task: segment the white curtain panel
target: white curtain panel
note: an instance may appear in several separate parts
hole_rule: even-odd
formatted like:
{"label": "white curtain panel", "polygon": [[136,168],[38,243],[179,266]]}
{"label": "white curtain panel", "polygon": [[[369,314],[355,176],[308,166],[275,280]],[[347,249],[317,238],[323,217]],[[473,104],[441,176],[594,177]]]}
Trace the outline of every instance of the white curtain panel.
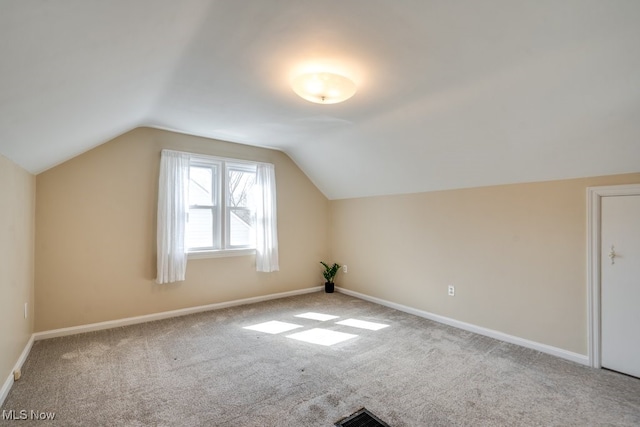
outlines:
{"label": "white curtain panel", "polygon": [[187,257],[185,246],[185,232],[187,219],[188,203],[189,167],[190,155],[186,153],[168,150],[163,150],[161,156],[158,201],[157,224],[157,277],[156,282],[160,284],[185,280]]}
{"label": "white curtain panel", "polygon": [[279,270],[278,251],[277,224],[276,187],[274,166],[271,164],[258,164],[256,174],[256,266],[257,272],[273,272]]}

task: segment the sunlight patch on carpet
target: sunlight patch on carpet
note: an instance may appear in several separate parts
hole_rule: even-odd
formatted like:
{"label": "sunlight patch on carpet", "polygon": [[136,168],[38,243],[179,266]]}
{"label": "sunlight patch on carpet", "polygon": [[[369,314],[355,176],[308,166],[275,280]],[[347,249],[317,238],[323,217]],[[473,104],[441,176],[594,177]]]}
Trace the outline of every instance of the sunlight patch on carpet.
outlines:
{"label": "sunlight patch on carpet", "polygon": [[273,334],[277,334],[299,328],[301,328],[304,326],[284,322],[276,321],[269,321],[266,322],[250,326],[243,327],[243,329],[247,329],[266,333]]}
{"label": "sunlight patch on carpet", "polygon": [[338,316],[330,315],[326,314],[311,312],[295,315],[295,317],[305,318],[308,319],[321,321],[325,321],[335,319],[340,317]]}
{"label": "sunlight patch on carpet", "polygon": [[357,337],[357,335],[350,334],[319,328],[316,328],[286,336],[289,338],[320,345],[329,346],[351,339]]}
{"label": "sunlight patch on carpet", "polygon": [[336,324],[348,326],[375,331],[388,327],[389,325],[371,322],[354,319],[347,319],[343,321],[336,322]]}

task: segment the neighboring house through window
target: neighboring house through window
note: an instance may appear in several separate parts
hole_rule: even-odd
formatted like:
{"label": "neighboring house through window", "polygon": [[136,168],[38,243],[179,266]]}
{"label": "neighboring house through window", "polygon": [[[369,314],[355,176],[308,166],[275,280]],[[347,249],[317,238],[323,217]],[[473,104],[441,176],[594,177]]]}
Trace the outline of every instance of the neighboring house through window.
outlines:
{"label": "neighboring house through window", "polygon": [[229,251],[256,248],[256,163],[209,157],[193,156],[190,161],[189,182],[189,207],[186,231],[186,247],[189,253],[199,253],[213,251]]}
{"label": "neighboring house through window", "polygon": [[157,283],[168,283],[185,280],[187,257],[203,257],[237,255],[254,252],[257,272],[271,272],[279,270],[278,254],[276,185],[274,165],[270,164],[202,155],[163,149],[161,156],[158,201],[157,234]]}

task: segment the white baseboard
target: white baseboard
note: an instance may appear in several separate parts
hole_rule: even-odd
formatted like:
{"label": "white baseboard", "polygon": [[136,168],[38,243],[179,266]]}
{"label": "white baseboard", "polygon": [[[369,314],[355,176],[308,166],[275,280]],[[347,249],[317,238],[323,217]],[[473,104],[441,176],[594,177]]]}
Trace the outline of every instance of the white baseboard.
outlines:
{"label": "white baseboard", "polygon": [[583,365],[590,366],[590,364],[588,356],[572,352],[555,347],[514,336],[490,329],[478,326],[421,310],[388,301],[343,288],[336,287],[337,291],[354,297],[385,306],[444,324],[513,344],[528,348],[578,363]]}
{"label": "white baseboard", "polygon": [[0,407],[3,404],[14,382],[13,372],[18,369],[21,369],[28,356],[34,341],[100,330],[113,328],[181,316],[202,312],[255,303],[270,300],[311,293],[320,291],[325,288],[322,286],[315,287],[249,298],[188,308],[145,315],[78,326],[33,333],[30,338],[9,376],[4,382],[0,391]]}
{"label": "white baseboard", "polygon": [[83,325],[34,333],[35,340],[40,340],[70,335],[125,326],[187,315],[202,312],[255,303],[270,300],[317,292],[323,289],[323,285],[315,287],[255,297],[205,305],[139,316]]}
{"label": "white baseboard", "polygon": [[14,376],[13,374],[16,370],[21,369],[28,356],[34,341],[34,336],[33,333],[24,348],[12,371],[8,377],[4,382],[0,391],[0,407],[2,406],[14,382]]}
{"label": "white baseboard", "polygon": [[[115,320],[33,333],[15,365],[14,370],[21,369],[30,351],[34,341],[130,325],[226,308],[321,291],[323,286],[315,287],[243,299],[145,315]],[[589,360],[587,356],[503,333],[410,307],[342,288],[336,287],[337,291],[357,298],[375,303],[464,330],[525,347],[581,364],[589,366]],[[0,406],[2,405],[14,382],[12,372],[0,389]]]}

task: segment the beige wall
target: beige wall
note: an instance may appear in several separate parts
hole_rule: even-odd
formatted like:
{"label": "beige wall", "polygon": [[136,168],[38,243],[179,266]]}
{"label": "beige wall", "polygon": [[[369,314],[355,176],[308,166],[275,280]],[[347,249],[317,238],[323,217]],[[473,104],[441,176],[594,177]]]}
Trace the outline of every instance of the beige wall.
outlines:
{"label": "beige wall", "polygon": [[[318,265],[320,258],[349,265],[349,274],[339,275],[336,284],[361,293],[574,352],[586,355],[586,188],[590,186],[640,183],[640,174],[635,174],[381,197],[328,201],[286,155],[280,152],[141,127],[37,176],[35,300],[37,309],[35,331],[41,331],[311,287],[322,283]],[[256,273],[254,256],[189,260],[186,282],[169,285],[155,285],[155,219],[159,154],[165,148],[275,163],[277,169],[279,213],[280,273]],[[456,297],[447,297],[447,284],[456,286]]]}
{"label": "beige wall", "polygon": [[[337,285],[365,294],[526,339],[582,354],[587,353],[586,214],[586,188],[591,186],[640,183],[640,174],[501,186],[417,194],[331,201],[333,261],[348,265],[349,273],[338,275]],[[456,297],[447,296],[447,285],[455,285]]]}
{"label": "beige wall", "polygon": [[[48,330],[300,289],[320,285],[322,281],[318,262],[329,255],[329,202],[290,159],[281,152],[184,135],[155,129],[141,128],[132,131],[37,176],[36,243],[36,331]],[[168,285],[155,285],[155,272],[157,187],[160,151],[164,148],[274,163],[276,169],[280,258],[280,271],[275,273],[256,273],[254,256],[189,260],[186,281]]]}
{"label": "beige wall", "polygon": [[[0,387],[11,373],[14,366],[33,332],[34,250],[35,177],[0,155]],[[28,318],[24,319],[24,303],[28,303]]]}

